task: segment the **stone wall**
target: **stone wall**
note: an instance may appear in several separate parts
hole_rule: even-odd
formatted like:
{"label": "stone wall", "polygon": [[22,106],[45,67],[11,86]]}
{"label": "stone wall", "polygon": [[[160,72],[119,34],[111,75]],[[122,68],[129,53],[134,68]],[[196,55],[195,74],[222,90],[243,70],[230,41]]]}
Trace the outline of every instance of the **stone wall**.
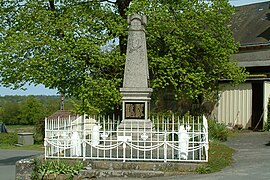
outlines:
{"label": "stone wall", "polygon": [[[194,163],[174,163],[152,162],[126,162],[124,163],[120,161],[84,161],[85,167],[82,171],[81,169],[79,176],[78,174],[71,179],[76,180],[85,180],[95,178],[118,177],[129,177],[146,178],[153,177],[170,176],[182,174],[193,173],[197,170],[198,164]],[[16,162],[16,180],[30,180],[34,169],[34,159],[23,159]],[[69,174],[62,174],[58,175],[54,174],[50,174],[41,178],[47,180],[59,180],[70,179],[71,175]]]}
{"label": "stone wall", "polygon": [[23,159],[16,162],[16,180],[27,180],[31,179],[31,177],[34,167],[34,160],[32,159]]}

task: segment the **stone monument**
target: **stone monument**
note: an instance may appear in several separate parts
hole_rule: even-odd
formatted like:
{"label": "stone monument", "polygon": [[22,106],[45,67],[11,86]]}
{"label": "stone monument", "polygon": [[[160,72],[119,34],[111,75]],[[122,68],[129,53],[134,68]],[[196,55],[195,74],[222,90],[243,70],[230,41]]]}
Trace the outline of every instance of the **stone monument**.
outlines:
{"label": "stone monument", "polygon": [[119,129],[123,129],[127,132],[134,127],[138,127],[139,124],[141,129],[147,127],[147,129],[152,128],[152,122],[148,118],[149,107],[150,97],[152,89],[148,87],[149,74],[148,65],[147,53],[145,31],[146,21],[147,21],[146,17],[136,14],[128,16],[128,21],[129,25],[126,57],[124,77],[123,88],[119,88],[122,95],[122,115],[123,117],[122,122],[119,127]]}

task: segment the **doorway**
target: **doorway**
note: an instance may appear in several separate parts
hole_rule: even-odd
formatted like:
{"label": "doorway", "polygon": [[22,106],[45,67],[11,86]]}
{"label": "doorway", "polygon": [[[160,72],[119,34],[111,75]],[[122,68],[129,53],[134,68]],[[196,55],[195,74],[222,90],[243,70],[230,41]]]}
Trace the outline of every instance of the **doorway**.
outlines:
{"label": "doorway", "polygon": [[263,82],[253,82],[252,85],[252,119],[251,128],[254,129],[259,130],[263,128]]}

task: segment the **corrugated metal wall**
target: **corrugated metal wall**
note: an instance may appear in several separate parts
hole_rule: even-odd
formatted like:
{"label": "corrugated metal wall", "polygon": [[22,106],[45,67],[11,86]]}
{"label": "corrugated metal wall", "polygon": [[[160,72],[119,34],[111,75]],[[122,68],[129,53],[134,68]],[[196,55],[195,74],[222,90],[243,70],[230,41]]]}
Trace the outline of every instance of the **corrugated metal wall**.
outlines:
{"label": "corrugated metal wall", "polygon": [[218,106],[217,121],[221,123],[226,123],[224,124],[234,126],[237,124],[241,124],[245,128],[247,128],[251,126],[252,111],[252,84],[250,83],[245,83],[235,87],[228,85],[222,85],[223,90],[220,94],[220,98],[218,104]]}
{"label": "corrugated metal wall", "polygon": [[263,99],[264,103],[263,105],[264,109],[264,122],[267,122],[268,110],[268,102],[270,95],[270,82],[264,82],[264,101]]}

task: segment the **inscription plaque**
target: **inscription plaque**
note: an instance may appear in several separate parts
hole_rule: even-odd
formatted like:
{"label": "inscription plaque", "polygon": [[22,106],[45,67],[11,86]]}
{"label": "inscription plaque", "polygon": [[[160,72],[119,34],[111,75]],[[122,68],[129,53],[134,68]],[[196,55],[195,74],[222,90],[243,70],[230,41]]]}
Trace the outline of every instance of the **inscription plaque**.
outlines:
{"label": "inscription plaque", "polygon": [[145,103],[132,103],[126,102],[125,105],[125,118],[128,119],[144,119],[145,117]]}

